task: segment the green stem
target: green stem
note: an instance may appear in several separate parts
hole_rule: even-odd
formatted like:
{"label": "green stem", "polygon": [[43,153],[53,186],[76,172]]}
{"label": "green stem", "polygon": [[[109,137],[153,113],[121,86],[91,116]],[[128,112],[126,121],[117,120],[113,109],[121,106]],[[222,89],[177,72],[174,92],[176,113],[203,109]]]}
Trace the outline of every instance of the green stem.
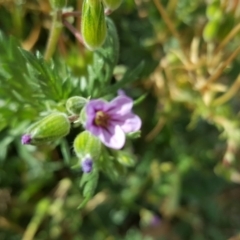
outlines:
{"label": "green stem", "polygon": [[53,18],[50,32],[49,36],[45,53],[44,57],[46,61],[50,60],[55,51],[59,37],[61,33],[62,28],[61,15],[62,14],[61,10],[54,10],[53,14]]}
{"label": "green stem", "polygon": [[22,20],[24,19],[24,15],[23,10],[22,3],[18,4],[20,5],[17,4],[14,9],[12,16],[15,32],[16,36],[21,39],[22,38],[23,26],[23,22]]}

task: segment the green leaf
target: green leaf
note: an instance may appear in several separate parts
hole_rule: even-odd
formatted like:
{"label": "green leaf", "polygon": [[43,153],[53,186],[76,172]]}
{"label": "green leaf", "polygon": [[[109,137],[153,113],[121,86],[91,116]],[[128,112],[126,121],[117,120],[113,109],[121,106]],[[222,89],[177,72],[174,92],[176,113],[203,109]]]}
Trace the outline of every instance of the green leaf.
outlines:
{"label": "green leaf", "polygon": [[81,188],[83,192],[83,196],[84,198],[82,202],[78,207],[78,209],[79,209],[85,206],[88,201],[92,198],[95,190],[97,186],[99,175],[98,171],[96,167],[94,167],[92,171],[93,172],[88,173],[84,173],[81,179],[80,184],[80,188]]}
{"label": "green leaf", "polygon": [[[104,173],[108,175],[108,176],[112,181],[116,181],[119,180],[120,177],[124,176],[126,172],[126,168],[115,159],[115,155],[114,157],[110,156],[106,149],[104,150],[102,155],[98,162],[98,166]],[[114,152],[115,154],[115,151]],[[116,152],[117,154],[117,151]]]}
{"label": "green leaf", "polygon": [[127,134],[127,137],[131,139],[136,139],[140,137],[141,137],[141,131],[139,130],[140,131],[132,132]]}
{"label": "green leaf", "polygon": [[121,151],[117,151],[117,161],[123,165],[126,166],[131,167],[129,166],[134,166],[136,161],[136,160],[133,154],[129,153],[130,152]]}
{"label": "green leaf", "polygon": [[134,101],[134,106],[138,105],[143,102],[148,95],[148,93],[144,93],[146,94],[141,95],[139,98]]}
{"label": "green leaf", "polygon": [[117,92],[117,90],[121,88],[127,84],[131,83],[137,80],[140,76],[143,70],[145,63],[142,61],[136,68],[132,70],[128,70],[120,81],[113,85],[114,86],[107,87],[101,92],[99,93],[99,97],[101,96],[108,95],[109,93],[113,94],[113,93]]}
{"label": "green leaf", "polygon": [[63,63],[53,61],[49,63],[45,61],[41,54],[37,52],[36,56],[29,52],[20,48],[18,42],[12,37],[8,38],[0,33],[0,81],[1,87],[0,92],[0,96],[5,99],[10,99],[18,103],[27,103],[41,108],[45,105],[43,102],[47,100],[57,102],[66,99],[76,93],[80,94],[80,87],[78,90],[79,79],[73,78],[68,70]]}

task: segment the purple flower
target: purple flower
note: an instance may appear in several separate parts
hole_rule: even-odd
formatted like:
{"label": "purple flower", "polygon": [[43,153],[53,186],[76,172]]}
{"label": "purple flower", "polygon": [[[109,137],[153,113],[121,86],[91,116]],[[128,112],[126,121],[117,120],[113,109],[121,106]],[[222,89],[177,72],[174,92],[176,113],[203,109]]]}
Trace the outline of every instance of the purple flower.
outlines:
{"label": "purple flower", "polygon": [[30,144],[32,139],[30,135],[28,134],[26,134],[22,136],[21,141],[22,144]]}
{"label": "purple flower", "polygon": [[86,156],[81,163],[82,169],[84,173],[90,173],[92,171],[93,163],[93,162],[90,156]]}
{"label": "purple flower", "polygon": [[126,96],[118,96],[110,102],[106,102],[100,99],[94,100],[90,100],[86,105],[86,114],[87,118],[85,128],[94,135],[98,137],[105,146],[115,149],[121,149],[125,143],[125,133],[134,132],[139,130],[141,126],[141,119],[136,115],[131,112],[133,105],[133,100]]}
{"label": "purple flower", "polygon": [[152,227],[157,226],[161,223],[161,218],[157,215],[153,215],[153,216],[151,220],[150,224]]}

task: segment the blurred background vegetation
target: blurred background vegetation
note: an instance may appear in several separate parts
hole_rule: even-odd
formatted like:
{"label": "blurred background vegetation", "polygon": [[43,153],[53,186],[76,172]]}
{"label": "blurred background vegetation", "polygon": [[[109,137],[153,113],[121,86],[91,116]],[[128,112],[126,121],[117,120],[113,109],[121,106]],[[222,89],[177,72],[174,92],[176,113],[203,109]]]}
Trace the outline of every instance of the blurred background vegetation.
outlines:
{"label": "blurred background vegetation", "polygon": [[[147,97],[134,110],[141,116],[143,123],[141,138],[134,140],[130,150],[135,154],[135,165],[111,179],[101,174],[95,195],[83,209],[76,210],[83,197],[79,189],[79,180],[82,174],[81,169],[72,170],[69,163],[76,158],[71,147],[75,134],[75,130],[65,139],[52,145],[36,147],[21,145],[20,137],[28,125],[49,109],[62,109],[67,98],[84,92],[80,91],[80,82],[87,77],[87,66],[92,60],[92,53],[85,49],[67,29],[63,29],[54,58],[54,67],[49,63],[44,62],[40,55],[44,53],[51,24],[51,8],[48,0],[0,0],[0,209],[0,240],[32,239],[105,240],[151,240],[240,240],[240,169],[239,165],[240,129],[239,119],[240,57],[240,0],[124,0],[120,8],[110,15],[116,24],[120,41],[120,54],[118,64],[111,82],[115,83],[126,69],[135,68],[141,61],[145,63],[143,72],[134,83],[126,84],[123,89],[130,96],[135,99],[147,93]],[[68,10],[81,11],[82,0],[69,0],[67,4]],[[54,84],[42,85],[43,93],[36,88],[35,83],[40,78]],[[75,18],[73,24],[80,29],[80,18]],[[39,56],[37,61],[28,54],[29,51]]]}

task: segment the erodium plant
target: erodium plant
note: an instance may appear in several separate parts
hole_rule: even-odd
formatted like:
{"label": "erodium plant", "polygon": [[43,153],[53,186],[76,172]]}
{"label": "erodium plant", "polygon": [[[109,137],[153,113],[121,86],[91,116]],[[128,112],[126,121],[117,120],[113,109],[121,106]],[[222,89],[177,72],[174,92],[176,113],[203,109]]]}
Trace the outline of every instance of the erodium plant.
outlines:
{"label": "erodium plant", "polygon": [[[119,44],[118,35],[116,29],[112,20],[104,15],[104,4],[109,12],[116,9],[122,4],[118,0],[114,1],[84,0],[81,16],[81,31],[74,29],[66,19],[66,12],[63,14],[64,1],[51,1],[53,9],[53,21],[45,56],[45,61],[49,61],[54,51],[60,33],[63,27],[62,23],[73,32],[77,39],[89,49],[95,51],[93,55],[93,64],[89,66],[89,74],[85,88],[87,98],[80,95],[69,97],[66,101],[65,107],[59,111],[55,109],[49,109],[49,113],[38,121],[29,126],[22,137],[21,144],[28,145],[38,145],[49,144],[58,141],[67,136],[72,128],[76,135],[73,145],[74,152],[77,158],[76,162],[72,163],[72,168],[82,168],[83,174],[83,195],[85,199],[81,205],[82,207],[91,197],[97,184],[99,171],[104,171],[105,166],[112,165],[112,172],[115,172],[114,162],[129,166],[134,161],[128,153],[124,154],[124,149],[118,153],[118,150],[123,148],[126,143],[127,134],[132,135],[137,132],[139,133],[141,126],[141,119],[136,115],[132,111],[134,100],[124,94],[118,96],[116,92],[123,83],[132,81],[131,77],[136,78],[140,71],[141,66],[134,70],[125,74],[120,82],[114,85],[110,85],[110,81],[113,73],[114,68],[118,60]],[[68,12],[67,16],[74,16],[76,12]],[[124,157],[125,161],[120,160]],[[62,90],[64,95],[64,87]],[[105,101],[110,99],[110,102]]]}
{"label": "erodium plant", "polygon": [[240,171],[239,165],[240,143],[240,103],[239,99],[240,79],[239,69],[240,61],[240,5],[238,0],[150,0],[0,0],[0,239],[44,240],[48,239],[133,240],[146,239],[144,235],[152,235],[152,239],[211,240],[239,239],[240,219],[239,195]]}

